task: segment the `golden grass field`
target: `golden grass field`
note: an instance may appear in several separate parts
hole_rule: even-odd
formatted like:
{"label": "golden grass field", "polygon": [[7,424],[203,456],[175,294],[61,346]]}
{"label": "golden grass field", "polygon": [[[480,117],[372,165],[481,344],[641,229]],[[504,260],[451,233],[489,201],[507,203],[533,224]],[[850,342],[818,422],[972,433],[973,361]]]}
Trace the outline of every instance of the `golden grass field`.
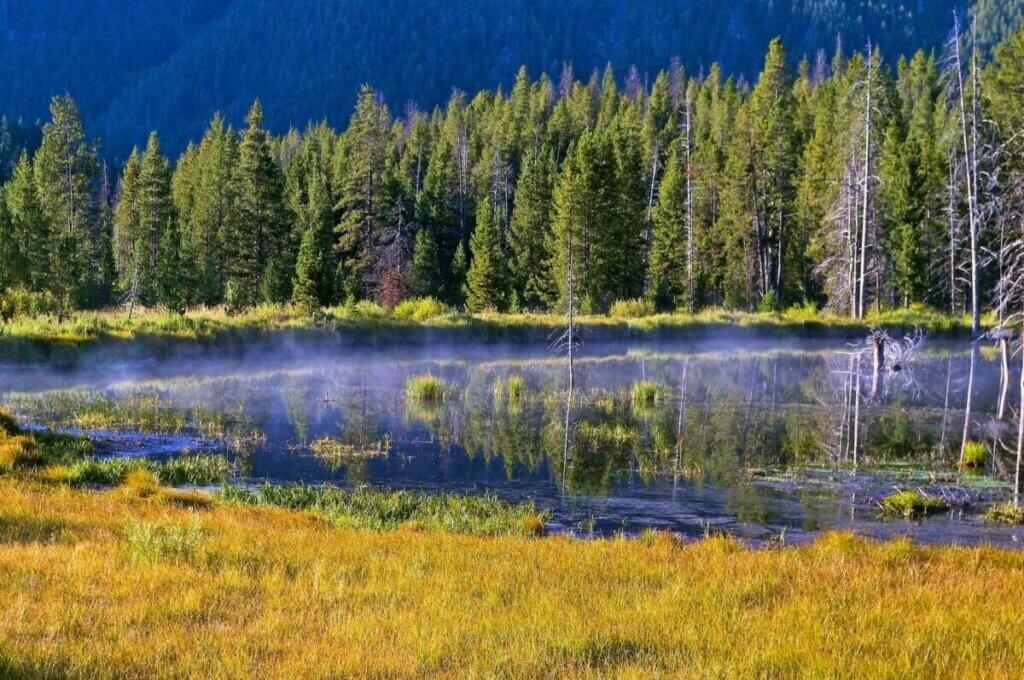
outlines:
{"label": "golden grass field", "polygon": [[923,548],[901,541],[878,545],[843,534],[828,535],[809,546],[753,550],[718,537],[687,545],[662,534],[638,539],[582,540],[563,538],[481,537],[412,530],[381,532],[344,530],[305,513],[224,505],[184,492],[143,493],[131,486],[104,491],[85,491],[17,475],[0,479],[0,677],[148,678],[153,677],[241,678],[423,677],[1019,678],[1024,667],[1024,553],[985,548]]}

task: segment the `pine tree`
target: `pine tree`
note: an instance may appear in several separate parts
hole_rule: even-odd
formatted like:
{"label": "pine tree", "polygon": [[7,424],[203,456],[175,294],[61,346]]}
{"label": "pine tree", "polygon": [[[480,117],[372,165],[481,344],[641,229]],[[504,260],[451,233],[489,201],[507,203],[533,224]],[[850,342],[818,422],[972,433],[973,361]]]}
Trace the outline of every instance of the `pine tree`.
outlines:
{"label": "pine tree", "polygon": [[5,194],[0,190],[0,293],[10,287],[24,283],[25,277],[24,259],[20,251],[20,245],[16,239],[12,221],[8,208]]}
{"label": "pine tree", "polygon": [[114,253],[115,263],[118,274],[118,285],[121,290],[134,294],[138,292],[131,289],[138,284],[140,262],[137,258],[137,244],[140,239],[140,195],[139,180],[141,169],[141,157],[137,148],[133,149],[122,171],[114,214]]}
{"label": "pine tree", "polygon": [[96,183],[98,167],[95,143],[87,140],[77,108],[71,97],[55,97],[50,104],[51,121],[44,126],[42,141],[33,161],[36,185],[49,238],[48,277],[47,288],[54,294],[58,308],[58,317],[62,318],[71,309],[92,302],[89,298],[92,258],[92,241]]}
{"label": "pine tree", "polygon": [[466,279],[466,305],[469,312],[479,312],[487,310],[504,310],[508,297],[508,280],[500,234],[494,222],[494,212],[489,201],[485,199],[478,204],[476,226],[470,242],[472,258]]}
{"label": "pine tree", "polygon": [[314,169],[309,185],[307,203],[300,211],[303,233],[297,259],[295,276],[292,289],[292,302],[309,314],[330,303],[333,297],[333,264],[332,244],[333,212],[325,176],[319,169]]}
{"label": "pine tree", "polygon": [[440,270],[436,243],[433,236],[428,228],[420,228],[416,234],[413,252],[412,265],[412,293],[419,297],[431,296],[436,297],[443,297],[440,282]]}
{"label": "pine tree", "polygon": [[449,275],[447,279],[447,298],[450,303],[456,306],[461,306],[465,299],[465,283],[468,267],[466,251],[461,241],[457,245],[449,267]]}
{"label": "pine tree", "polygon": [[513,290],[524,308],[541,308],[555,301],[557,289],[553,287],[548,269],[550,257],[547,247],[551,239],[552,224],[551,205],[555,169],[550,150],[546,147],[526,154],[515,194],[515,203],[509,233],[509,243],[511,250],[510,266]]}
{"label": "pine tree", "polygon": [[280,301],[290,297],[290,275],[295,265],[289,261],[288,241],[290,230],[283,202],[283,176],[271,152],[267,133],[263,128],[262,108],[257,100],[247,116],[248,126],[242,137],[237,175],[238,205],[237,217],[228,224],[225,244],[229,252],[228,263],[228,303],[234,310],[254,305],[262,297],[266,301]]}
{"label": "pine tree", "polygon": [[[178,308],[180,289],[179,241],[176,216],[171,195],[171,181],[169,161],[162,153],[157,132],[152,132],[145,151],[141,158],[138,179],[138,231],[134,243],[134,256],[139,278],[143,301],[147,304],[162,304],[172,308]],[[172,266],[174,271],[164,270]],[[165,254],[164,247],[170,249]]]}
{"label": "pine tree", "polygon": [[43,215],[36,187],[33,168],[27,152],[23,150],[14,168],[12,179],[5,188],[6,201],[10,219],[12,236],[19,245],[18,251],[22,259],[20,274],[25,284],[31,289],[37,291],[45,290],[49,280],[50,266],[49,257],[50,237],[48,227]]}
{"label": "pine tree", "polygon": [[673,310],[687,303],[687,204],[685,174],[677,151],[673,150],[667,161],[664,175],[658,191],[659,200],[652,212],[653,231],[650,257],[649,294],[659,310]]}
{"label": "pine tree", "polygon": [[382,198],[390,131],[390,118],[387,108],[371,88],[363,86],[349,127],[342,140],[335,177],[335,182],[339,189],[338,210],[341,218],[336,230],[342,281],[346,296],[358,298],[368,295],[371,287],[368,280],[374,260],[373,246],[376,233],[382,226],[383,216]]}

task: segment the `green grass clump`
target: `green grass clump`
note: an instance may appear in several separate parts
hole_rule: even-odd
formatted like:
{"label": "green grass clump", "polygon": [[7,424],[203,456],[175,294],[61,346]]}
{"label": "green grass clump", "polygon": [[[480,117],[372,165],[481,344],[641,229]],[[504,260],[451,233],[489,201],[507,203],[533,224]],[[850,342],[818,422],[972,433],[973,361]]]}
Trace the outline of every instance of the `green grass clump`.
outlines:
{"label": "green grass clump", "polygon": [[537,512],[532,504],[509,504],[492,495],[464,496],[449,494],[423,494],[406,491],[382,491],[360,488],[350,491],[327,486],[277,485],[266,484],[252,491],[236,486],[225,486],[218,493],[219,498],[227,502],[249,505],[278,507],[315,512],[339,526],[380,531],[399,528],[419,527],[423,529],[482,535],[539,535],[548,519],[546,514]]}
{"label": "green grass clump", "polygon": [[444,397],[444,382],[437,376],[430,373],[411,377],[406,383],[406,396],[410,399],[421,401],[432,402],[442,401]]}
{"label": "green grass clump", "polygon": [[104,486],[118,485],[132,473],[139,470],[150,472],[156,476],[160,483],[171,486],[189,485],[206,486],[222,483],[230,479],[232,472],[230,462],[222,456],[208,455],[190,455],[159,462],[141,458],[131,459],[118,458],[102,459],[88,459],[71,466],[71,477],[74,483]]}
{"label": "green grass clump", "polygon": [[9,436],[0,434],[0,470],[9,471],[19,468],[40,466],[45,459],[36,441],[33,437],[24,435]]}
{"label": "green grass clump", "polygon": [[392,310],[392,317],[397,320],[423,322],[451,314],[453,310],[446,304],[432,297],[406,299]]}
{"label": "green grass clump", "polygon": [[506,378],[506,388],[508,396],[511,401],[517,401],[521,399],[524,393],[525,383],[523,377],[517,374],[513,374]]}
{"label": "green grass clump", "polygon": [[648,300],[638,298],[638,299],[619,300],[613,303],[609,311],[609,317],[613,319],[628,319],[641,318],[655,315],[656,311],[653,304]]}
{"label": "green grass clump", "polygon": [[964,468],[979,469],[984,467],[988,459],[989,455],[988,448],[984,443],[976,441],[968,441],[963,448],[962,459],[961,464]]}
{"label": "green grass clump", "polygon": [[141,498],[146,498],[154,496],[159,493],[161,485],[160,480],[154,472],[148,469],[138,468],[127,473],[122,482],[122,486],[129,495],[133,495]]}
{"label": "green grass clump", "polygon": [[1011,525],[1015,526],[1024,524],[1024,507],[1012,502],[1005,502],[991,505],[984,514],[984,518],[987,522],[999,524]]}
{"label": "green grass clump", "polygon": [[201,526],[197,517],[193,517],[188,524],[169,522],[139,521],[130,518],[124,528],[124,536],[133,559],[141,561],[154,561],[162,559],[178,559],[188,561],[194,560],[199,551],[203,537]]}
{"label": "green grass clump", "polygon": [[643,380],[633,384],[630,392],[632,401],[636,404],[643,405],[653,405],[662,397],[663,391],[662,386],[653,381],[647,380]]}
{"label": "green grass clump", "polygon": [[883,499],[881,506],[881,512],[884,517],[894,518],[912,519],[925,517],[948,509],[948,504],[943,500],[926,494],[920,491],[899,491]]}

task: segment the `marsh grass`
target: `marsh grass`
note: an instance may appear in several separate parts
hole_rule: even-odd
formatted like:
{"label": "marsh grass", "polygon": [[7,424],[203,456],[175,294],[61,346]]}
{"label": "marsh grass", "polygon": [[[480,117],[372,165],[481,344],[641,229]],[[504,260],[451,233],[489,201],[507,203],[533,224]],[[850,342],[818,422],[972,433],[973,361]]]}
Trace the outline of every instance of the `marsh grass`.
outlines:
{"label": "marsh grass", "polygon": [[439,402],[444,400],[445,384],[439,377],[431,373],[411,377],[406,381],[405,392],[408,399],[425,402]]}
{"label": "marsh grass", "polygon": [[394,531],[374,532],[338,528],[311,515],[270,507],[216,505],[200,515],[168,504],[135,502],[118,492],[91,492],[30,485],[7,477],[0,480],[0,594],[0,656],[0,675],[15,668],[14,677],[301,677],[311,680],[342,677],[493,677],[516,678],[681,677],[1016,678],[1024,661],[1024,553],[984,547],[922,547],[905,541],[875,542],[844,534],[829,534],[808,545],[756,550],[722,537],[687,543],[652,533],[645,540],[491,537],[434,532],[415,522]]}
{"label": "marsh grass", "polygon": [[73,483],[104,486],[118,485],[130,475],[139,471],[151,474],[157,478],[161,484],[172,486],[188,485],[205,486],[220,484],[230,479],[233,473],[231,463],[225,457],[216,455],[197,454],[180,456],[163,461],[158,461],[142,458],[108,458],[102,459],[90,458],[71,465],[69,475]]}
{"label": "marsh grass", "polygon": [[1024,525],[1024,507],[1012,502],[1005,502],[995,504],[987,508],[983,516],[986,521],[991,523],[1009,525],[1013,526]]}
{"label": "marsh grass", "polygon": [[361,487],[350,491],[327,486],[281,485],[266,484],[252,491],[238,486],[226,486],[219,490],[218,497],[226,502],[244,505],[276,507],[313,512],[342,527],[377,530],[394,529],[413,522],[424,529],[484,535],[537,535],[543,532],[547,517],[546,513],[538,513],[531,504],[516,505],[507,503],[492,495],[466,496],[443,493],[431,494],[402,491],[382,491]]}
{"label": "marsh grass", "polygon": [[985,443],[977,441],[968,441],[964,447],[961,464],[964,468],[968,468],[977,470],[985,467],[989,457],[988,447]]}
{"label": "marsh grass", "polygon": [[154,496],[160,492],[161,484],[160,480],[156,474],[150,470],[146,469],[138,468],[127,473],[122,480],[121,485],[128,494],[141,498],[146,498]]}
{"label": "marsh grass", "polygon": [[881,513],[883,517],[910,519],[918,519],[947,510],[949,506],[943,499],[928,495],[923,492],[914,490],[899,491],[884,498],[881,503]]}
{"label": "marsh grass", "polygon": [[666,391],[664,386],[654,381],[645,380],[635,382],[631,387],[630,394],[632,402],[637,405],[646,406],[654,405],[664,397]]}

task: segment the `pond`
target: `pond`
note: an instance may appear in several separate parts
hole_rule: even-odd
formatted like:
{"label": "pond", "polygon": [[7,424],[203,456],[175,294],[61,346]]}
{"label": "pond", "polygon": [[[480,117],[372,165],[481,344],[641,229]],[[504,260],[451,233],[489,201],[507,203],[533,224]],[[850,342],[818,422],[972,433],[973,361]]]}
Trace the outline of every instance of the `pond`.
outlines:
{"label": "pond", "polygon": [[[1007,498],[1016,445],[1016,374],[1000,416],[1000,362],[987,346],[971,351],[966,343],[926,342],[900,368],[873,379],[870,358],[841,343],[764,341],[731,346],[725,342],[586,345],[576,358],[566,446],[566,360],[543,347],[471,346],[406,349],[325,350],[310,346],[187,359],[118,362],[114,356],[68,372],[37,366],[7,366],[0,373],[0,403],[36,425],[91,434],[104,455],[168,457],[201,450],[226,452],[245,482],[314,483],[495,494],[512,501],[530,500],[552,513],[551,529],[583,536],[666,528],[689,538],[724,532],[757,543],[807,540],[822,530],[840,528],[879,538],[905,534],[921,542],[1019,544],[1024,530],[985,524],[979,514],[987,503]],[[882,521],[879,501],[895,489],[920,489],[947,499],[952,509],[920,521]],[[984,454],[970,470],[958,465],[964,437]],[[411,380],[432,375],[441,395],[416,394]]]}

